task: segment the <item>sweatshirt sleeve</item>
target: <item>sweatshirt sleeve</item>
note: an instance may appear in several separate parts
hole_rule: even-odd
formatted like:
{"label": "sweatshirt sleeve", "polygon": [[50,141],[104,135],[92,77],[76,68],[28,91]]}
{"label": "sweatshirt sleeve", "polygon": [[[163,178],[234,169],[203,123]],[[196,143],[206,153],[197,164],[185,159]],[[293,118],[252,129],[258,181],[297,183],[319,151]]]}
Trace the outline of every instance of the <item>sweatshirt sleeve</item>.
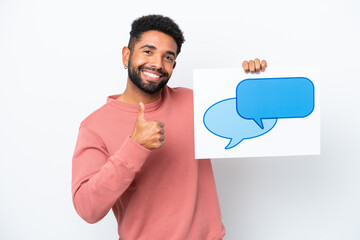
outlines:
{"label": "sweatshirt sleeve", "polygon": [[110,157],[105,145],[99,136],[94,132],[84,127],[80,127],[77,141],[73,157],[72,166],[72,196],[74,206],[77,212],[83,219],[89,223],[95,223],[102,219],[109,211],[135,178],[135,174],[139,171],[149,155],[151,151],[143,147],[134,141],[128,136],[120,148]]}

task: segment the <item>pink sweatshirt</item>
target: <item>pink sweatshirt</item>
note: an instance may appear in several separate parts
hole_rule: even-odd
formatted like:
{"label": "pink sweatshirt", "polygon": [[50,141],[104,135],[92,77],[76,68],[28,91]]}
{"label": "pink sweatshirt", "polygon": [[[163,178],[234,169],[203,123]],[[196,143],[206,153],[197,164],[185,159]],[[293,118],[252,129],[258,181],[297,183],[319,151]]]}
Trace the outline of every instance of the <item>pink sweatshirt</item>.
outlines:
{"label": "pink sweatshirt", "polygon": [[72,178],[72,192],[75,209],[84,220],[90,223],[94,223],[100,220],[112,209],[118,223],[118,232],[121,240],[218,240],[223,238],[225,230],[221,220],[220,211],[211,163],[209,159],[194,160],[194,151],[193,106],[192,90],[180,88],[172,89],[166,86],[163,90],[161,100],[145,105],[145,120],[159,120],[165,123],[165,144],[162,148],[150,151],[135,142],[130,138],[138,112],[138,105],[125,104],[115,99],[120,95],[109,96],[106,104],[94,112],[81,123],[73,159]]}

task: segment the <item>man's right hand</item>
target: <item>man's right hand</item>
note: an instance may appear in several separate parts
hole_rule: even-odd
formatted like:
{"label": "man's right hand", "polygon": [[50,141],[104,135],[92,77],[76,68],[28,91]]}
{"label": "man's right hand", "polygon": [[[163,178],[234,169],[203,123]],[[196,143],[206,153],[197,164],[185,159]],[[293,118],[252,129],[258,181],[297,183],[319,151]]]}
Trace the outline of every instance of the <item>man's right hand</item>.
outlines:
{"label": "man's right hand", "polygon": [[156,149],[162,147],[164,144],[164,125],[165,124],[160,121],[146,121],[144,114],[145,108],[144,104],[140,102],[139,105],[139,110],[138,114],[132,134],[130,137],[139,144],[144,147],[150,150]]}

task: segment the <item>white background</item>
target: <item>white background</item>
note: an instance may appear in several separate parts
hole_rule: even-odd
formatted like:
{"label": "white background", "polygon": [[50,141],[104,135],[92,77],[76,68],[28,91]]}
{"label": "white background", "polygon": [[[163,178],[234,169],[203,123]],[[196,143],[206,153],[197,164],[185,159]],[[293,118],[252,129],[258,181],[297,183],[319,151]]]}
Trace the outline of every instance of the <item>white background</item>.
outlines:
{"label": "white background", "polygon": [[71,161],[80,122],[89,114],[104,103],[107,95],[119,93],[124,89],[126,74],[121,62],[121,47],[127,44],[131,21],[144,14],[159,13],[172,17],[182,27],[186,40],[170,85],[192,87],[192,68],[239,67],[243,60],[257,57],[268,60],[269,66],[319,65],[322,71],[321,94],[321,156],[226,159],[215,159],[213,163],[224,222],[227,229],[226,240],[360,240],[360,219],[359,106],[360,4],[358,0],[239,1],[87,1],[73,0],[51,1],[0,0],[0,239],[117,239],[115,218],[110,214],[98,224],[88,225],[74,211],[71,200]]}

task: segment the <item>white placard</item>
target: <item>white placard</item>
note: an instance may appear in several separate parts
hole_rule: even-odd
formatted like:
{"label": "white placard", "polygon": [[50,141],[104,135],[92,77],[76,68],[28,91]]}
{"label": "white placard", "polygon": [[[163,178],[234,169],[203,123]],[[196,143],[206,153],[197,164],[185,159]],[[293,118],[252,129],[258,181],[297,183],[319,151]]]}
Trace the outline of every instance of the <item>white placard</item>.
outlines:
{"label": "white placard", "polygon": [[[195,147],[195,159],[210,158],[227,158],[250,157],[305,155],[320,155],[320,73],[319,69],[307,66],[299,67],[276,68],[272,67],[259,74],[245,73],[241,68],[207,69],[195,69],[193,73],[194,107]],[[298,85],[291,85],[291,89],[287,90],[287,85],[282,89],[273,89],[268,79],[286,79],[293,78],[298,81],[299,77],[308,79],[313,85],[313,109],[308,116],[283,116],[278,106],[274,106],[273,113],[281,115],[277,119],[268,116],[260,121],[252,120],[242,112],[252,110],[251,103],[245,99],[245,110],[240,110],[240,98],[237,94],[237,86],[242,82],[240,89],[244,93],[255,92],[262,88],[268,88],[272,94],[279,90],[275,96],[268,98],[261,96],[267,103],[279,101],[284,103],[294,101],[302,105],[303,99],[290,99],[302,86],[302,82]],[[249,79],[247,83],[255,83],[254,79],[262,79],[267,85],[258,85],[255,89],[245,83],[244,79]],[[236,117],[240,118],[235,120],[247,123],[241,126],[230,121],[231,116]],[[249,126],[255,129],[254,136],[249,136],[248,128],[243,126]],[[290,92],[291,94],[282,98],[276,96],[285,95]],[[232,105],[231,110],[223,110]],[[253,108],[260,109],[256,104]],[[283,83],[289,84],[289,80]],[[266,115],[270,113],[258,113]],[[232,130],[229,132],[229,125]]]}

